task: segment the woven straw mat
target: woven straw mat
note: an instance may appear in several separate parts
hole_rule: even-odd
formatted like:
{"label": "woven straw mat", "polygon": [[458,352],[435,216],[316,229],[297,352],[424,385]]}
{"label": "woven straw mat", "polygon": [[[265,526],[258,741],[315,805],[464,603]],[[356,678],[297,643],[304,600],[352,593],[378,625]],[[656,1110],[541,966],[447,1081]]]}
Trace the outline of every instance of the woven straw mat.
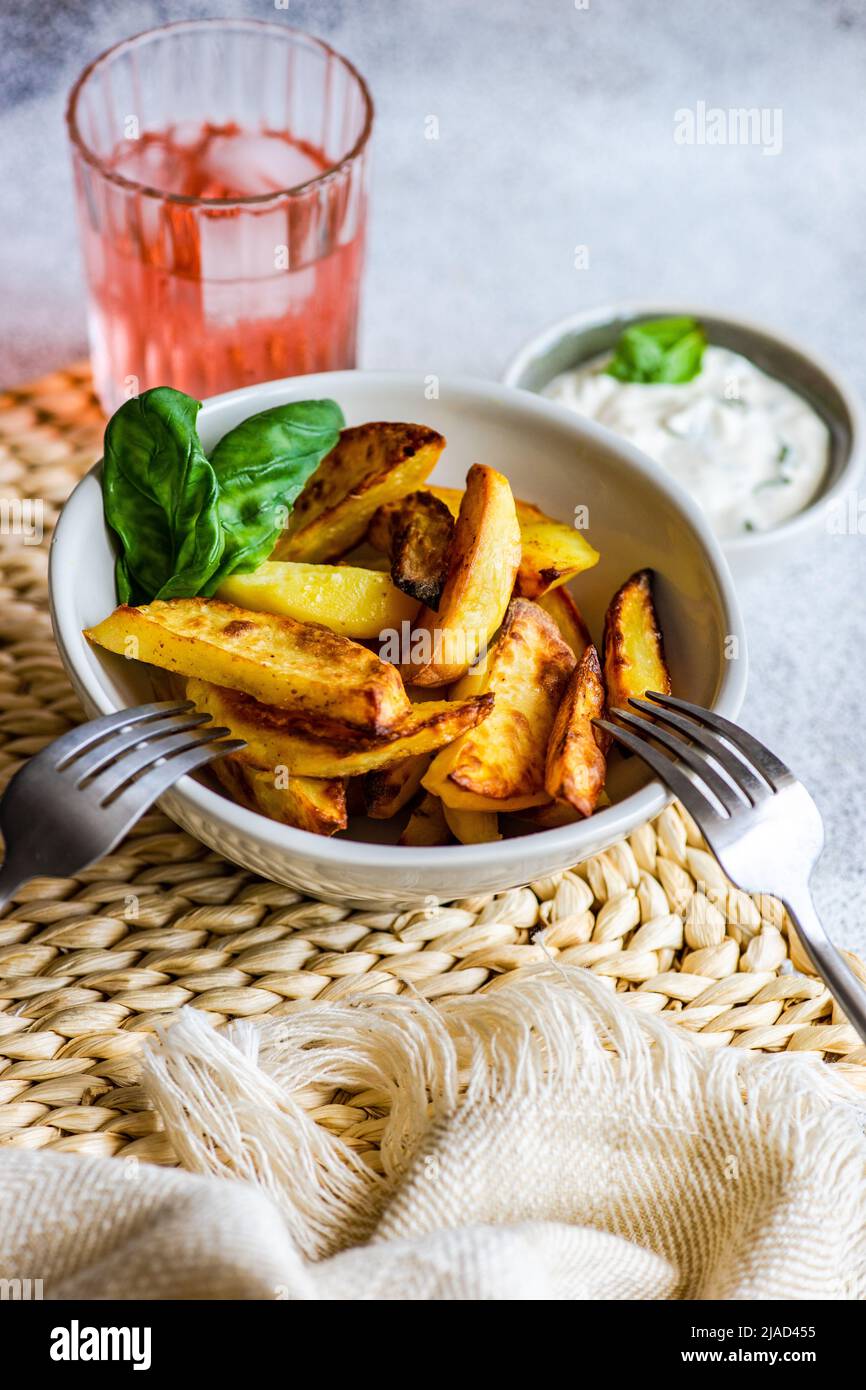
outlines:
{"label": "woven straw mat", "polygon": [[[153,812],[144,818],[117,852],[71,879],[37,879],[19,891],[0,919],[0,1145],[176,1163],[175,1157],[138,1084],[138,1056],[148,1034],[171,1011],[192,1003],[216,1022],[288,1012],[310,1001],[413,989],[429,1000],[496,987],[504,978],[551,957],[590,969],[637,1008],[663,1015],[707,1045],[816,1052],[866,1085],[866,1051],[804,959],[777,901],[732,890],[684,812],[673,806],[618,846],[565,874],[496,896],[469,898],[436,910],[397,915],[343,910],[242,872]],[[0,396],[0,497],[8,499],[42,498],[45,534],[41,544],[25,544],[21,535],[0,535],[0,786],[21,763],[82,717],[53,644],[46,596],[47,546],[52,524],[71,487],[98,455],[103,421],[83,365]],[[301,1098],[318,1121],[376,1164],[383,1112],[376,1096],[323,1089]]]}

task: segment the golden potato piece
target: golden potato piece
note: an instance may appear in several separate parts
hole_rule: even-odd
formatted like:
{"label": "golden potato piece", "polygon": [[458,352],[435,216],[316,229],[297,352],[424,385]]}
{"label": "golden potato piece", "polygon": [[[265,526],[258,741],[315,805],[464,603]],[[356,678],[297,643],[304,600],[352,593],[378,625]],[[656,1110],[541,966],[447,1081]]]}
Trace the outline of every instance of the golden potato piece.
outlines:
{"label": "golden potato piece", "polygon": [[591,636],[581,613],[573,597],[567,588],[563,586],[548,591],[537,600],[539,604],[555,621],[564,639],[571,648],[578,661],[592,641]]}
{"label": "golden potato piece", "polygon": [[457,810],[443,803],[443,810],[446,823],[458,841],[463,844],[488,843],[502,838],[499,832],[497,813],[490,811]]}
{"label": "golden potato piece", "polygon": [[447,845],[451,843],[452,837],[444,815],[444,809],[440,799],[428,793],[414,809],[407,824],[398,841],[400,845],[414,847],[427,847]]}
{"label": "golden potato piece", "polygon": [[547,752],[545,779],[546,790],[555,800],[568,802],[584,817],[592,814],[605,781],[606,762],[591,720],[602,717],[605,704],[605,694],[600,663],[595,647],[591,645],[585,651],[573,673],[556,715]]}
{"label": "golden potato piece", "polygon": [[217,597],[243,608],[289,617],[301,622],[322,624],[338,635],[359,639],[376,639],[385,628],[399,628],[403,621],[411,621],[418,612],[418,602],[408,597],[385,575],[367,568],[345,565],[331,565],[284,561],[267,561],[254,572],[230,575],[217,590]]}
{"label": "golden potato piece", "polygon": [[186,693],[200,711],[212,714],[214,722],[228,727],[248,745],[236,755],[240,762],[272,772],[280,766],[293,775],[323,778],[355,776],[386,767],[413,756],[437,750],[470,729],[490,713],[494,697],[485,694],[463,702],[433,701],[409,707],[409,713],[389,735],[353,737],[344,741],[312,737],[308,732],[300,732],[290,712],[259,702],[244,693],[197,679],[187,680]]}
{"label": "golden potato piece", "polygon": [[405,681],[423,686],[438,686],[457,680],[483,652],[502,621],[512,590],[520,559],[520,534],[513,497],[507,479],[494,469],[477,464],[470,468],[450,551],[448,572],[437,612],[424,608],[412,633],[410,662],[402,668]]}
{"label": "golden potato piece", "polygon": [[395,726],[412,707],[397,670],[360,645],[319,625],[243,609],[215,599],[194,598],[153,602],[138,608],[123,606],[85,635],[106,649],[180,674],[240,690],[260,701],[317,721],[324,729],[345,728],[381,733]]}
{"label": "golden potato piece", "polygon": [[531,830],[536,831],[559,828],[576,823],[584,818],[569,803],[549,801],[545,804],[512,813],[508,819],[516,824],[523,834]]}
{"label": "golden potato piece", "polygon": [[529,598],[538,598],[596,564],[600,556],[577,528],[545,518],[521,524],[522,557],[515,587],[516,593]]}
{"label": "golden potato piece", "polygon": [[[553,520],[532,503],[516,500],[515,504],[521,535],[522,556],[514,591],[520,596],[536,599],[598,563],[599,554],[575,527]],[[456,514],[462,495],[459,489],[434,487],[430,491]]]}
{"label": "golden potato piece", "polygon": [[229,756],[212,764],[214,773],[235,801],[276,821],[317,834],[331,835],[347,828],[346,785],[344,779],[316,779],[307,777],[283,775],[278,778],[271,772],[250,767]]}
{"label": "golden potato piece", "polygon": [[325,457],[297,499],[286,530],[270,557],[275,560],[324,561],[341,554],[360,542],[376,509],[418,488],[433,469],[445,445],[445,438],[427,426],[393,422],[374,422],[344,430],[335,448]]}
{"label": "golden potato piece", "polygon": [[668,694],[671,690],[671,681],[664,654],[663,639],[656,612],[653,595],[653,571],[644,568],[632,575],[616,593],[607,610],[604,629],[604,672],[608,708],[627,707],[629,697],[642,697],[648,690]]}
{"label": "golden potato piece", "polygon": [[513,599],[499,637],[487,660],[485,690],[495,698],[494,709],[483,727],[474,729],[436,756],[421,784],[455,809],[482,809],[518,810],[550,800],[544,784],[546,752],[556,713],[576,659],[551,618],[539,605],[523,599]]}
{"label": "golden potato piece", "polygon": [[[453,517],[457,518],[465,493],[464,489],[432,485],[429,490],[435,497],[447,506]],[[536,505],[515,498],[515,508],[520,526],[536,522],[545,519],[545,515]]]}
{"label": "golden potato piece", "polygon": [[387,574],[390,568],[390,562],[387,556],[365,540],[337,559],[331,562],[339,566],[346,565]]}
{"label": "golden potato piece", "polygon": [[410,801],[420,787],[422,778],[430,765],[431,753],[417,755],[379,770],[367,773],[364,779],[364,792],[366,812],[373,819],[389,819]]}
{"label": "golden potato piece", "polygon": [[454,521],[449,507],[430,491],[417,491],[403,499],[380,508],[373,517],[368,534],[370,542],[389,554],[391,579],[397,588],[434,609],[438,607],[448,570],[449,554],[454,532]]}

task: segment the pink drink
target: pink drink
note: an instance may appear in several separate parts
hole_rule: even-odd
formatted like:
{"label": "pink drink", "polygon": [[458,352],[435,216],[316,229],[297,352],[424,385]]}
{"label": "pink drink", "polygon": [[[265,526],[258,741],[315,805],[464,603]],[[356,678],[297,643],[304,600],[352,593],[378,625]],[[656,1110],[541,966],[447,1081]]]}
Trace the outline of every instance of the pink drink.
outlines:
{"label": "pink drink", "polygon": [[[365,87],[347,63],[315,40],[280,26],[237,21],[205,21],[172,26],[140,37],[103,56],[81,79],[71,98],[69,116],[89,298],[89,325],[95,381],[103,406],[110,411],[128,397],[156,385],[169,384],[200,398],[261,380],[354,366],[366,207],[365,148],[372,113]],[[195,47],[210,46],[223,28],[231,29],[231,43],[219,49],[222,65],[259,64],[260,80],[221,83],[209,61],[210,82],[203,84],[202,108],[223,118],[190,116],[189,84],[177,86],[171,75],[154,82],[158,92],[147,97],[145,77],[159,63],[190,71]],[[111,101],[89,90],[118,61],[132,66],[130,72],[110,80]],[[149,115],[171,104],[175,93],[179,119],[149,123]],[[278,105],[284,124],[272,123]]]}

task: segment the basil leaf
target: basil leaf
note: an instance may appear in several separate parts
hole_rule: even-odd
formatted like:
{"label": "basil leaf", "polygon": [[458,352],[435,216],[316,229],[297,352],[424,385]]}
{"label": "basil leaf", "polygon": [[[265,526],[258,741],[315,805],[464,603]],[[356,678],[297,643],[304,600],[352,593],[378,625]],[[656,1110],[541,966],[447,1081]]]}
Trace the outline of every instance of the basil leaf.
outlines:
{"label": "basil leaf", "polygon": [[271,553],[297,496],[324,457],[335,447],[345,422],[342,411],[334,401],[324,400],[286,403],[248,418],[223,437],[210,456],[219,487],[218,513],[225,540],[220,564],[200,591],[209,596],[230,573],[255,570]]}
{"label": "basil leaf", "polygon": [[115,569],[116,586],[119,604],[128,604],[136,602],[134,586],[124,556],[120,555],[117,559]]}
{"label": "basil leaf", "polygon": [[706,343],[705,335],[699,327],[679,339],[665,354],[657,380],[661,382],[674,383],[683,383],[693,379],[701,370],[702,358]]}
{"label": "basil leaf", "polygon": [[674,316],[632,325],[621,334],[605,373],[623,381],[643,383],[681,383],[690,380],[699,373],[706,342],[705,330],[692,318],[687,316]]}
{"label": "basil leaf", "polygon": [[117,571],[118,592],[125,601],[194,596],[212,575],[222,555],[224,540],[218,514],[218,487],[214,471],[199,443],[195,422],[201,403],[170,388],[160,386],[127,401],[112,417],[106,429],[103,470],[103,494],[106,519],[121,541],[122,555]]}

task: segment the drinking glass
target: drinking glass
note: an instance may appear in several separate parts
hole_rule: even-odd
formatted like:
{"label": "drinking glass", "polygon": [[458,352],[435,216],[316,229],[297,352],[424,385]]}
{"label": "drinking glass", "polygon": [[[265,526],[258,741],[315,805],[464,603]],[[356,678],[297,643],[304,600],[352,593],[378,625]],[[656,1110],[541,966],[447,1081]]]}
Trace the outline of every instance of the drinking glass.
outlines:
{"label": "drinking glass", "polygon": [[170,385],[201,398],[257,381],[354,366],[366,219],[368,147],[374,112],[366,84],[350,62],[317,38],[278,23],[239,19],[176,22],[130,38],[100,56],[82,73],[70,95],[67,114],[88,293],[88,323],[96,391],[106,412],[153,385]]}

